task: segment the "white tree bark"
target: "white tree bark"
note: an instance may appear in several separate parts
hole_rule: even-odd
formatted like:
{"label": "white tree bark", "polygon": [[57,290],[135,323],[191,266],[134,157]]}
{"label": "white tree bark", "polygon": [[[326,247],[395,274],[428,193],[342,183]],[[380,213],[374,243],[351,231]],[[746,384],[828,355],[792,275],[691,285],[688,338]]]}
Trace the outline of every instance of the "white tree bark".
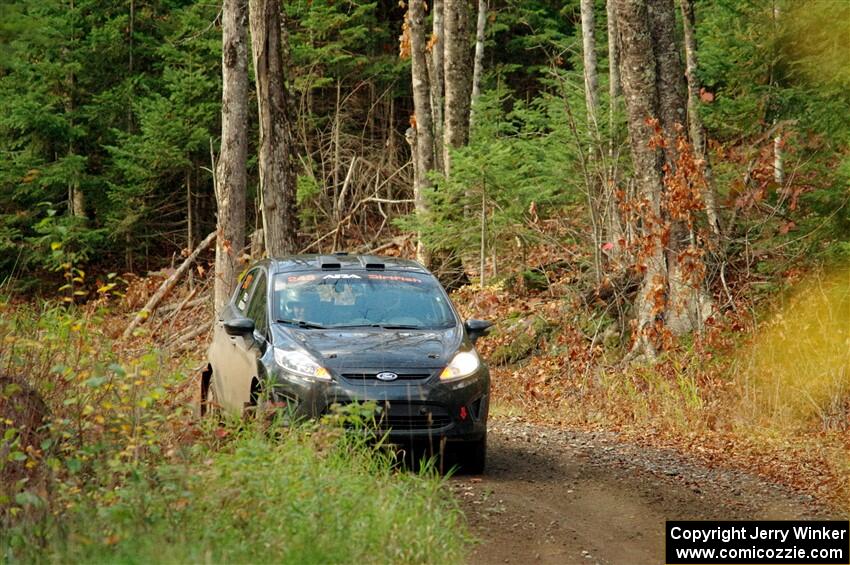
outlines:
{"label": "white tree bark", "polygon": [[248,65],[247,27],[248,9],[247,0],[223,0],[222,16],[222,135],[220,153],[215,173],[215,180],[217,211],[217,227],[214,296],[214,306],[216,314],[226,304],[235,285],[239,269],[239,257],[245,245],[245,214],[247,179]]}
{"label": "white tree bark", "polygon": [[[414,1],[409,4],[407,19],[410,36],[411,64],[411,75],[413,91],[415,119],[415,131],[408,133],[408,142],[410,143],[414,162],[414,195],[416,214],[421,216],[427,213],[428,209],[424,194],[431,185],[429,175],[435,166],[435,160],[431,95],[426,57],[427,42],[425,38],[425,18],[423,2]],[[427,267],[430,262],[430,255],[421,238],[417,236],[417,259]]]}
{"label": "white tree bark", "polygon": [[703,162],[703,169],[706,185],[702,193],[707,218],[709,226],[715,236],[719,236],[721,232],[714,189],[712,169],[708,152],[705,129],[699,114],[701,84],[698,75],[698,56],[695,23],[695,15],[692,0],[679,0],[682,14],[686,60],[686,70],[688,90],[688,119],[689,133],[696,157]]}
{"label": "white tree bark", "polygon": [[615,108],[615,102],[617,98],[621,93],[619,61],[619,40],[617,26],[617,19],[615,5],[615,0],[607,0],[606,4],[609,66],[609,92],[612,121]]}
{"label": "white tree bark", "polygon": [[598,83],[595,31],[594,4],[593,0],[580,0],[581,15],[585,94],[589,123],[592,131],[596,130],[599,103],[598,96]]}
{"label": "white tree bark", "polygon": [[444,29],[444,17],[443,0],[433,0],[431,9],[432,13],[432,31],[430,43],[431,48],[427,53],[427,62],[429,66],[429,78],[431,107],[433,122],[435,161],[435,168],[441,172],[445,171],[443,164],[444,109],[444,52],[445,48]]}
{"label": "white tree bark", "polygon": [[471,101],[471,120],[475,104],[480,95],[480,88],[481,78],[483,71],[484,47],[487,16],[488,14],[488,0],[478,0],[478,9],[476,31],[476,40],[474,56],[473,79]]}
{"label": "white tree bark", "polygon": [[782,138],[781,134],[777,134],[774,138],[773,148],[774,150],[774,180],[778,185],[783,186],[785,182],[784,162],[784,158],[782,144]]}

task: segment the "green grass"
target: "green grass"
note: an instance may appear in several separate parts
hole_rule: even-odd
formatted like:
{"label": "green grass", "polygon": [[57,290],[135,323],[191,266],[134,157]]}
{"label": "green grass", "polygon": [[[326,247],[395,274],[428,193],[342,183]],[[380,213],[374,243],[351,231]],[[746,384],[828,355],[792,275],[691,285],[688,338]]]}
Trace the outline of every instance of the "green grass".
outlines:
{"label": "green grass", "polygon": [[243,432],[226,447],[217,451],[194,450],[188,460],[175,464],[162,464],[131,478],[107,497],[99,496],[96,503],[83,494],[74,501],[75,506],[50,523],[40,540],[43,546],[20,544],[33,532],[11,531],[1,535],[7,551],[23,562],[156,563],[341,563],[360,562],[437,563],[458,560],[467,536],[466,527],[450,491],[439,477],[392,471],[392,457],[360,441],[343,436],[324,438],[297,430],[282,430],[272,437],[263,432]]}
{"label": "green grass", "polygon": [[[0,483],[0,562],[21,563],[437,563],[459,561],[469,538],[467,525],[446,482],[428,467],[417,473],[398,469],[395,455],[363,434],[343,430],[345,414],[321,423],[311,422],[292,427],[259,419],[223,424],[196,420],[189,405],[187,375],[179,368],[187,364],[150,349],[126,360],[115,356],[116,345],[98,330],[105,322],[100,316],[46,305],[20,308],[0,307],[0,344],[0,367],[16,368],[29,387],[41,392],[50,410],[49,422],[35,445],[23,446],[17,423],[0,422],[0,458],[0,476],[7,462],[27,463],[28,477]],[[22,338],[36,333],[38,340]]]}

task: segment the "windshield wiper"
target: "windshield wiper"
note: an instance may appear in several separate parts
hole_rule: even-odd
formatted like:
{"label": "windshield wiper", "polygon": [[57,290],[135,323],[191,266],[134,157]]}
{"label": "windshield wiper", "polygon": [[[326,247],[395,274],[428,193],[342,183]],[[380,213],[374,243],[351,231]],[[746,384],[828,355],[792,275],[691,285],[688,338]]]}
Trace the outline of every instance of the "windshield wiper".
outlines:
{"label": "windshield wiper", "polygon": [[328,329],[340,329],[363,328],[397,329],[429,329],[426,327],[415,325],[385,324],[376,323],[371,324],[363,324],[341,325],[332,326]]}
{"label": "windshield wiper", "polygon": [[317,324],[301,320],[295,320],[279,319],[275,321],[278,323],[290,325],[298,327],[304,329],[329,329],[324,326]]}

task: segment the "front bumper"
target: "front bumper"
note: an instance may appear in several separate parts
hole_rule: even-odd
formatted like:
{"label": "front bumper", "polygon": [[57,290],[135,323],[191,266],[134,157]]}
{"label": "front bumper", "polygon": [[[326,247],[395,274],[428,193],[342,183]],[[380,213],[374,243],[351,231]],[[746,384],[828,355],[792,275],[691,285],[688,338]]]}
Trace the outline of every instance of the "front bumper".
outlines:
{"label": "front bumper", "polygon": [[[485,435],[489,404],[489,372],[485,365],[471,376],[454,381],[441,382],[436,371],[429,378],[388,383],[372,379],[348,379],[334,373],[332,381],[310,381],[278,369],[274,375],[275,385],[272,394],[274,401],[288,404],[296,417],[318,418],[331,412],[334,405],[344,405],[357,402],[375,402],[379,409],[378,424],[381,430],[387,431],[391,441],[417,443],[445,439],[450,442],[480,441]],[[362,369],[361,374],[378,373],[383,369]]]}

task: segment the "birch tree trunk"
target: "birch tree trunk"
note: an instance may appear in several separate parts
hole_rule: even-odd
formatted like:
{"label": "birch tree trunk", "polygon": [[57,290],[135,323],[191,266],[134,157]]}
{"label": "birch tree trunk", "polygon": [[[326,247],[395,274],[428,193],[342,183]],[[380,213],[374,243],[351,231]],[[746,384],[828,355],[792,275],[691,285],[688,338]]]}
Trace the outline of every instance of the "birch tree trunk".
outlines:
{"label": "birch tree trunk", "polygon": [[618,99],[621,94],[619,60],[619,40],[615,4],[615,0],[607,0],[606,5],[609,72],[608,157],[609,163],[603,197],[604,201],[606,239],[614,246],[610,252],[611,259],[616,263],[620,263],[625,253],[626,237],[621,219],[619,202],[617,197],[618,179],[618,170],[615,152],[616,138],[616,116]]}
{"label": "birch tree trunk", "polygon": [[598,80],[595,35],[594,0],[581,0],[580,5],[581,15],[585,94],[590,130],[594,132],[596,128],[599,104],[598,95]]}
{"label": "birch tree trunk", "polygon": [[468,142],[471,90],[469,34],[469,12],[466,0],[445,0],[444,26],[445,100],[445,113],[443,159],[446,174],[451,175],[450,149],[464,146]]}
{"label": "birch tree trunk", "polygon": [[609,91],[611,114],[610,120],[613,124],[613,120],[616,98],[621,95],[619,60],[619,42],[615,1],[617,0],[607,0],[606,4],[609,66]]}
{"label": "birch tree trunk", "polygon": [[427,53],[427,61],[429,65],[429,73],[430,97],[433,121],[433,131],[435,158],[435,169],[445,173],[443,158],[444,114],[443,110],[444,102],[444,17],[443,0],[432,0],[432,31],[430,43],[431,48]]}
{"label": "birch tree trunk", "polygon": [[785,182],[784,164],[784,160],[782,140],[782,134],[777,134],[774,138],[773,142],[774,158],[774,180],[778,185],[783,186]]}
{"label": "birch tree trunk", "polygon": [[707,148],[705,129],[699,114],[701,84],[697,73],[698,69],[698,55],[695,31],[695,15],[692,0],[679,0],[682,14],[686,62],[686,71],[688,91],[688,117],[689,133],[694,152],[698,159],[702,161],[706,185],[702,194],[709,226],[715,236],[719,236],[721,232],[714,190],[712,169]]}
{"label": "birch tree trunk", "polygon": [[272,257],[285,255],[297,251],[296,178],[293,159],[294,142],[289,112],[289,103],[283,67],[279,2],[271,0],[250,0],[250,21],[253,59],[256,78],[260,140],[259,147],[259,162],[261,206],[266,252]]}
{"label": "birch tree trunk", "polygon": [[[407,17],[410,36],[411,72],[415,119],[415,132],[409,136],[415,168],[414,181],[414,198],[417,215],[427,214],[427,204],[423,194],[431,186],[429,175],[435,168],[435,161],[431,94],[426,57],[427,42],[425,34],[425,25],[424,2],[412,1],[409,5]],[[431,258],[421,239],[417,236],[417,259],[426,266],[430,266]]]}
{"label": "birch tree trunk", "polygon": [[473,76],[471,100],[471,108],[470,113],[474,112],[474,106],[480,95],[480,88],[481,78],[483,71],[484,47],[487,16],[488,14],[488,0],[478,0],[478,6],[476,32],[476,40],[474,56]]}
{"label": "birch tree trunk", "polygon": [[247,176],[246,172],[247,154],[248,76],[248,50],[247,41],[248,9],[247,0],[223,0],[222,16],[222,135],[220,153],[215,173],[215,186],[217,209],[217,227],[214,296],[214,306],[216,314],[226,304],[235,285],[239,269],[239,257],[245,245],[246,199]]}

